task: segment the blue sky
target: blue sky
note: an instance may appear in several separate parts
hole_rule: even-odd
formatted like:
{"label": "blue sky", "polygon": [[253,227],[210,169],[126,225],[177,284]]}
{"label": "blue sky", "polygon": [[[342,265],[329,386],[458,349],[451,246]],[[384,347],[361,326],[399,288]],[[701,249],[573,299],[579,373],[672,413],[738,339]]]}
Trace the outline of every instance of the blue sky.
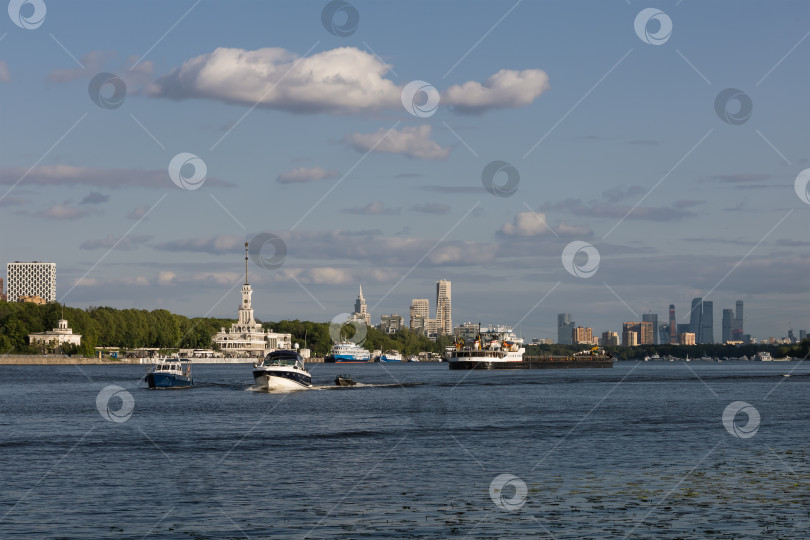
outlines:
{"label": "blue sky", "polygon": [[[4,16],[0,36],[0,261],[41,260],[57,262],[57,297],[69,305],[162,308],[189,315],[235,316],[244,242],[263,232],[280,236],[288,253],[278,269],[250,265],[259,319],[299,318],[326,321],[350,309],[361,283],[375,323],[383,313],[407,314],[411,298],[429,297],[435,311],[435,280],[453,281],[453,320],[518,324],[524,337],[553,337],[557,312],[572,312],[575,321],[601,333],[651,311],[663,319],[671,302],[684,317],[693,296],[714,300],[717,340],[722,309],[746,301],[746,331],[761,337],[786,335],[788,324],[810,330],[809,207],[794,192],[795,177],[807,167],[810,9],[806,2],[351,2],[360,22],[346,37],[331,34],[321,21],[326,2],[44,2],[48,10],[40,26],[26,30]],[[167,169],[174,155],[191,152],[206,164],[207,175],[199,190],[174,185]],[[419,118],[402,107],[401,90],[414,79],[429,83],[441,97],[434,113]],[[482,188],[482,170],[496,159],[513,165],[521,180],[512,196],[495,196]],[[739,88],[754,104],[750,118],[736,125],[724,122],[715,111],[715,98],[726,88]],[[566,271],[561,254],[572,241],[588,242],[599,254],[599,266],[587,279]],[[127,85],[123,103],[113,109],[96,106],[88,85],[98,73],[111,73]],[[633,27],[638,13],[652,6],[672,22],[672,33],[658,45],[645,42]],[[654,19],[642,27],[654,37],[660,29]],[[32,17],[34,4],[23,6],[23,17]],[[573,267],[588,266],[580,252]]]}

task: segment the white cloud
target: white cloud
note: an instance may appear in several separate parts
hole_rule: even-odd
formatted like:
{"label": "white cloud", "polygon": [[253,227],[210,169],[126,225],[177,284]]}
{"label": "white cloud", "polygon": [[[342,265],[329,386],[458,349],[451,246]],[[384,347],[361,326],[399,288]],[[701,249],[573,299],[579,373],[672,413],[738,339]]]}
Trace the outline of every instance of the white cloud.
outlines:
{"label": "white cloud", "polygon": [[335,170],[327,170],[321,167],[317,166],[315,167],[301,167],[279,174],[276,181],[280,183],[302,183],[328,179],[333,179],[339,177],[339,172]]}
{"label": "white cloud", "polygon": [[519,212],[513,219],[512,223],[507,223],[503,225],[499,231],[502,234],[508,236],[521,236],[525,237],[546,235],[549,231],[546,222],[546,215],[541,213],[536,214],[531,212]]}
{"label": "white cloud", "polygon": [[437,160],[446,159],[454,147],[443,147],[431,139],[432,129],[430,125],[425,124],[417,127],[406,127],[401,130],[387,130],[383,128],[374,133],[367,134],[353,133],[344,136],[343,141],[359,152],[366,152],[371,151],[385,153],[393,153],[402,154],[413,158]]}
{"label": "white cloud", "polygon": [[[282,48],[264,48],[253,50],[234,48],[217,48],[212,52],[192,58],[148,86],[145,92],[151,96],[175,99],[209,99],[248,106],[257,106],[299,113],[345,113],[373,112],[385,109],[401,110],[401,87],[385,77],[391,67],[372,54],[354,47],[343,47],[324,51],[304,57]],[[528,69],[523,71],[501,70],[481,83],[474,81],[452,86],[442,95],[440,105],[449,105],[461,113],[479,113],[489,109],[520,107],[530,104],[549,87],[547,74],[540,69]]]}
{"label": "white cloud", "polygon": [[231,48],[218,48],[212,52],[190,59],[167,75],[158,79],[147,91],[151,95],[176,99],[205,98],[251,106],[258,103],[260,106],[297,112],[355,112],[400,106],[400,90],[392,81],[383,78],[390,68],[370,54],[351,46],[324,51],[304,58],[282,48],[265,48],[254,50]]}
{"label": "white cloud", "polygon": [[544,71],[537,69],[528,69],[523,71],[507,70],[501,70],[487,79],[483,84],[473,81],[449,87],[442,97],[442,104],[453,106],[459,112],[477,114],[489,109],[498,108],[512,108],[525,106],[530,104],[545,91],[549,89],[548,76]]}
{"label": "white cloud", "polygon": [[160,271],[157,276],[157,280],[158,284],[163,285],[171,285],[177,277],[175,273],[170,271]]}
{"label": "white cloud", "polygon": [[[498,232],[499,235],[518,237],[533,237],[542,236],[552,233],[548,224],[546,215],[542,213],[526,212],[520,212],[513,219],[512,223],[505,223]],[[562,223],[552,229],[557,236],[575,236],[580,237],[585,236],[589,236],[593,233],[590,228],[586,226],[573,226]]]}

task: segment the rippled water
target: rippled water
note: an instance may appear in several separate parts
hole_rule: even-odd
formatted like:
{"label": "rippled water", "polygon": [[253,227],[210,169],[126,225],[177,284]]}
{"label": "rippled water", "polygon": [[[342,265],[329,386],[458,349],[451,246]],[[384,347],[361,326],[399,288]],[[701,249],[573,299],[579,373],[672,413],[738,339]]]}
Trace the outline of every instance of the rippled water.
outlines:
{"label": "rippled water", "polygon": [[[448,371],[446,364],[309,365],[318,389],[279,395],[250,391],[251,371],[249,365],[195,365],[196,389],[152,392],[144,388],[142,366],[1,366],[0,538],[257,538],[392,537],[717,538],[801,538],[810,536],[810,428],[810,363],[623,363],[609,370],[476,372]],[[746,439],[728,433],[722,421],[724,409],[737,400],[750,404],[760,416],[759,429]],[[105,420],[97,406],[98,394],[111,384],[125,388],[108,402],[112,415],[131,397],[132,414]],[[345,371],[366,386],[360,388],[332,389],[334,376]],[[500,491],[491,491],[493,479],[502,474],[515,475]],[[737,414],[738,433],[745,433],[746,413]]]}

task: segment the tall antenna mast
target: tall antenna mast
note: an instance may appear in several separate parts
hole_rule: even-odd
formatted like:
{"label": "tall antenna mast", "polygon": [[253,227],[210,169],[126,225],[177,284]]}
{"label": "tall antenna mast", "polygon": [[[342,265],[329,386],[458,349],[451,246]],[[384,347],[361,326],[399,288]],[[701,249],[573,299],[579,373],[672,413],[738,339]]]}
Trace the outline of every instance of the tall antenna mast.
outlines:
{"label": "tall antenna mast", "polygon": [[247,286],[248,282],[248,247],[249,243],[246,241],[244,245],[245,247],[245,283]]}

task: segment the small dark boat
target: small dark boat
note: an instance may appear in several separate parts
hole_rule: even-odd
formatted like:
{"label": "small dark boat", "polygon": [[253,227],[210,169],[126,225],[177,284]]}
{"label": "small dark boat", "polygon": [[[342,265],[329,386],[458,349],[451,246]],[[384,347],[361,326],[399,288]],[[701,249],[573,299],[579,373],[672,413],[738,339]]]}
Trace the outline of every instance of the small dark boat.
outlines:
{"label": "small dark boat", "polygon": [[350,375],[343,374],[336,376],[335,383],[336,385],[346,387],[350,386],[354,386],[357,384]]}
{"label": "small dark boat", "polygon": [[191,374],[191,367],[190,363],[182,363],[175,358],[160,358],[147,374],[145,379],[150,389],[172,389],[189,388],[193,386],[193,380]]}

